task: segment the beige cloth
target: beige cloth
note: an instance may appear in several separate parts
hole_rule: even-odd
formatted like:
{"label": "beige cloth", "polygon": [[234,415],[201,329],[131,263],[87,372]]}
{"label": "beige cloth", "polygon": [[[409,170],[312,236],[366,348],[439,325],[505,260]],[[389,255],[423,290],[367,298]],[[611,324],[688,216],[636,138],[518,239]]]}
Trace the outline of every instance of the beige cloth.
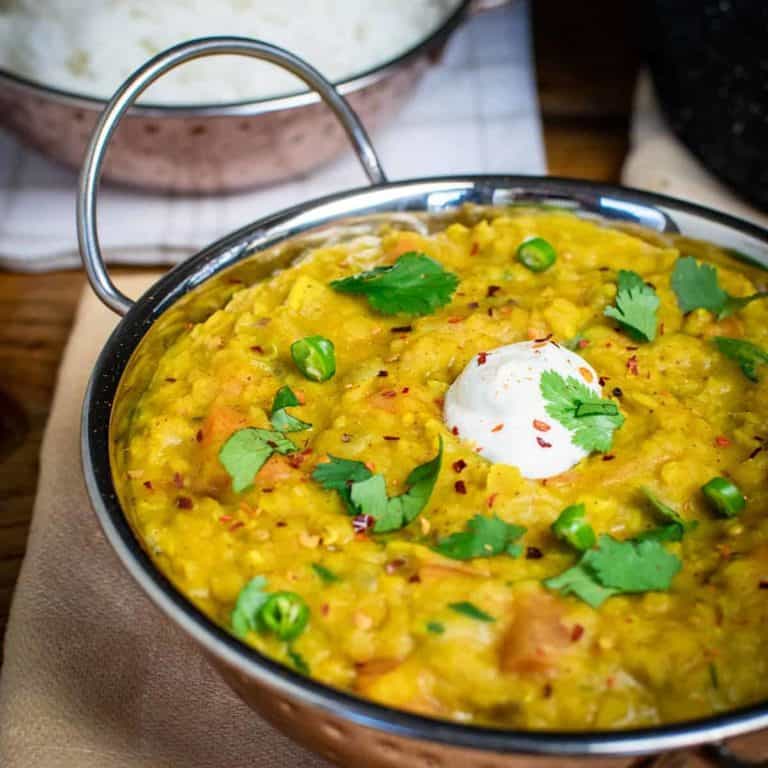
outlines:
{"label": "beige cloth", "polygon": [[[117,560],[103,536],[87,499],[80,466],[79,429],[81,405],[87,378],[98,353],[116,320],[89,292],[82,301],[60,371],[57,389],[42,448],[40,479],[29,542],[8,625],[0,689],[0,767],[5,768],[311,768],[329,765],[289,742],[248,709],[218,677],[187,638],[150,603]],[[121,281],[128,295],[138,296],[152,281],[149,275]]]}
{"label": "beige cloth", "polygon": [[650,79],[647,75],[642,75],[636,90],[631,138],[631,148],[622,171],[622,182],[628,186],[636,187],[692,201],[736,216],[768,227],[768,213],[762,212],[735,196],[729,188],[716,179],[670,130],[659,108]]}

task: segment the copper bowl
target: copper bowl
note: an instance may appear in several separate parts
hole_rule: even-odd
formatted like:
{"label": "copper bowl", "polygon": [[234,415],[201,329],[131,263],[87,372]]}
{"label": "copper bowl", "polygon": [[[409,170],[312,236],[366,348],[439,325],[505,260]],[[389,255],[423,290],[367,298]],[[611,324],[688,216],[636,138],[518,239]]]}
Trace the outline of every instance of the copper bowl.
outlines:
{"label": "copper bowl", "polygon": [[[191,321],[199,322],[216,310],[239,285],[252,282],[287,264],[310,245],[356,233],[382,219],[416,227],[443,224],[460,216],[465,204],[491,209],[513,204],[547,203],[618,225],[715,241],[768,267],[768,232],[756,226],[706,208],[659,195],[583,181],[519,176],[480,176],[387,182],[362,126],[341,97],[313,69],[286,52],[255,41],[227,37],[181,45],[150,62],[119,91],[101,119],[89,149],[81,180],[77,214],[81,253],[94,290],[105,303],[123,317],[99,356],[86,393],[82,422],[82,457],[87,490],[106,536],[129,572],[160,609],[190,636],[235,691],[257,712],[291,737],[342,766],[359,766],[362,759],[372,768],[516,768],[524,766],[581,766],[591,762],[609,766],[648,765],[650,757],[664,753],[663,761],[683,759],[672,751],[692,749],[686,758],[705,758],[727,768],[741,768],[768,759],[768,702],[695,721],[634,730],[575,732],[505,730],[441,721],[389,708],[318,683],[260,654],[214,623],[174,588],[142,548],[121,507],[120,488],[112,473],[119,474],[126,419],[152,374],[158,352]],[[311,201],[260,220],[215,243],[170,271],[134,304],[112,284],[101,257],[96,231],[95,206],[99,173],[107,143],[122,114],[144,87],[172,67],[197,56],[223,52],[246,54],[282,64],[311,84],[342,120],[373,186]]]}
{"label": "copper bowl", "polygon": [[[104,177],[123,184],[149,189],[194,193],[222,192],[269,184],[304,174],[332,160],[345,149],[344,133],[317,95],[311,91],[292,95],[236,103],[206,106],[166,106],[149,104],[132,107],[122,124],[105,165]],[[17,134],[23,141],[73,168],[80,168],[89,140],[105,101],[50,88],[0,69],[0,124]],[[369,129],[379,128],[396,114],[457,27],[470,13],[500,4],[499,0],[463,0],[432,33],[415,46],[390,61],[337,84]]]}

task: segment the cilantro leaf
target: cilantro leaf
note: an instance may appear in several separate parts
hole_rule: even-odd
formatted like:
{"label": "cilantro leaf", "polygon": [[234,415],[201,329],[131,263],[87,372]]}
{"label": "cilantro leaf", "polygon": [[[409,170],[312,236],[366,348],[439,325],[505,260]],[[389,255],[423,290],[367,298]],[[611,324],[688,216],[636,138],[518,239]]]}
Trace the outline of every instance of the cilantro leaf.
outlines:
{"label": "cilantro leaf", "polygon": [[594,608],[598,608],[607,599],[618,592],[616,590],[608,588],[601,585],[589,570],[579,563],[555,577],[545,580],[544,584],[547,588],[558,591],[564,595],[575,595]]}
{"label": "cilantro leaf", "polygon": [[649,540],[661,542],[677,542],[681,541],[684,535],[685,529],[683,525],[676,523],[669,523],[669,524],[647,530],[641,533],[636,537],[635,541],[642,541]]}
{"label": "cilantro leaf", "polygon": [[637,542],[632,540],[620,541],[608,535],[603,535],[599,537],[598,547],[587,552],[582,559],[583,566],[594,574],[601,585],[625,593],[635,593],[668,589],[673,578],[681,568],[681,562],[677,557],[667,552],[658,541],[646,540]]}
{"label": "cilantro leaf", "polygon": [[283,386],[276,393],[272,406],[270,420],[274,429],[283,432],[299,431],[311,428],[311,424],[303,421],[287,413],[286,408],[301,405],[294,392],[287,386]]}
{"label": "cilantro leaf", "polygon": [[543,371],[540,382],[540,391],[546,403],[545,411],[570,431],[572,442],[588,451],[606,451],[610,449],[614,431],[623,425],[624,419],[615,403],[610,400],[605,399],[574,377],[565,378],[553,370]]}
{"label": "cilantro leaf", "polygon": [[761,291],[746,297],[734,297],[727,293],[719,284],[716,268],[708,264],[698,263],[693,257],[688,256],[677,259],[671,280],[671,286],[677,297],[678,304],[682,312],[686,313],[698,308],[704,308],[714,313],[718,319],[726,318],[754,300],[768,296],[768,292]]}
{"label": "cilantro leaf", "polygon": [[236,603],[231,615],[231,624],[234,634],[242,639],[251,631],[258,631],[258,615],[260,610],[269,597],[268,593],[264,591],[268,580],[262,576],[257,576],[250,580],[239,592]]}
{"label": "cilantro leaf", "polygon": [[255,475],[272,455],[273,453],[288,454],[296,451],[296,446],[280,432],[270,430],[248,427],[234,432],[225,442],[219,452],[218,458],[232,478],[232,487],[234,492],[239,493],[252,485]]}
{"label": "cilantro leaf", "polygon": [[359,511],[351,499],[350,490],[353,483],[364,481],[374,474],[361,462],[353,460],[342,459],[329,455],[329,461],[318,464],[310,476],[326,490],[337,490],[349,514],[356,515]]}
{"label": "cilantro leaf", "polygon": [[615,303],[617,305],[605,309],[604,314],[617,320],[623,329],[635,340],[651,341],[655,338],[657,322],[656,314],[660,301],[654,289],[643,281],[642,277],[633,271],[625,270],[620,270],[618,274],[618,286]]}
{"label": "cilantro leaf", "polygon": [[459,601],[461,602],[450,603],[448,607],[460,614],[480,621],[489,622],[495,622],[495,618],[479,608],[471,602],[467,601]]}
{"label": "cilantro leaf", "polygon": [[426,625],[427,631],[434,634],[443,634],[445,631],[445,627],[441,622],[433,621],[429,621]]}
{"label": "cilantro leaf", "polygon": [[376,520],[373,530],[377,533],[385,533],[400,529],[414,520],[428,502],[440,471],[443,446],[441,438],[438,453],[435,458],[413,469],[406,479],[406,483],[409,487],[408,491],[388,499],[384,477],[377,474],[359,482],[353,483],[351,489],[351,501],[362,514],[370,515]]}
{"label": "cilantro leaf", "polygon": [[745,376],[753,382],[758,382],[757,369],[759,365],[768,363],[768,352],[751,342],[727,337],[717,336],[713,339],[719,351],[730,359],[738,363]]}
{"label": "cilantro leaf", "polygon": [[433,313],[439,308],[449,303],[459,281],[456,275],[445,270],[441,264],[422,253],[409,252],[400,256],[392,266],[380,267],[349,277],[332,281],[329,285],[338,292],[365,295],[373,308],[384,314],[395,314],[401,312],[414,315],[424,315]]}
{"label": "cilantro leaf", "polygon": [[676,523],[672,532],[664,528],[657,530],[666,532],[667,538],[651,532],[634,540],[619,541],[608,535],[600,536],[597,547],[586,552],[577,565],[557,576],[544,581],[545,586],[566,595],[573,594],[596,608],[613,595],[667,590],[681,566],[679,558],[667,552],[662,545],[661,541],[674,541],[675,531],[680,532]]}
{"label": "cilantro leaf", "polygon": [[646,486],[639,488],[654,508],[664,519],[683,526],[685,525],[685,520],[676,511],[661,500],[651,489]]}
{"label": "cilantro leaf", "polygon": [[454,533],[438,543],[435,550],[445,557],[460,560],[465,560],[478,557],[488,557],[505,553],[510,554],[509,547],[527,531],[525,527],[507,523],[496,516],[488,517],[478,514],[468,522],[466,531]]}

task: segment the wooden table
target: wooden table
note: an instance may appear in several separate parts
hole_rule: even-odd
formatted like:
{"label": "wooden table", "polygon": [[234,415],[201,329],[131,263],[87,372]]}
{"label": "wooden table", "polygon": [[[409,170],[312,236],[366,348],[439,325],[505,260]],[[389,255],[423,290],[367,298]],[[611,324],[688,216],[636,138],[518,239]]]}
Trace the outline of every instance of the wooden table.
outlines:
{"label": "wooden table", "polygon": [[[627,147],[628,114],[637,65],[629,31],[627,4],[596,0],[588,4],[570,3],[559,0],[535,0],[533,14],[538,90],[543,116],[544,135],[550,174],[617,182]],[[38,275],[0,274],[0,635],[1,639],[15,582],[22,561],[36,487],[40,444],[56,382],[56,373],[85,279],[79,270]]]}

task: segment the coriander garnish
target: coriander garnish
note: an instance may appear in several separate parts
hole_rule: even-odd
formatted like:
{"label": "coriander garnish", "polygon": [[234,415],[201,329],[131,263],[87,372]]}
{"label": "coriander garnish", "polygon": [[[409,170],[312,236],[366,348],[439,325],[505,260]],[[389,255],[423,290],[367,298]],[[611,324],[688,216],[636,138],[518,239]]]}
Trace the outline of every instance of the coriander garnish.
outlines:
{"label": "coriander garnish", "polygon": [[287,408],[300,405],[300,401],[290,387],[284,385],[276,393],[272,406],[270,420],[274,429],[283,432],[300,431],[311,428],[311,424],[303,421],[287,413]]}
{"label": "coriander garnish", "polygon": [[618,274],[617,289],[615,305],[605,309],[604,314],[617,320],[622,328],[634,339],[642,341],[651,341],[655,338],[657,322],[656,314],[660,301],[654,289],[643,281],[642,277],[632,270],[620,270]]}
{"label": "coriander garnish", "polygon": [[440,541],[435,548],[437,552],[446,557],[461,560],[507,554],[517,558],[521,552],[521,546],[515,543],[526,531],[525,527],[507,523],[496,516],[487,517],[482,515],[477,515],[467,522],[466,531],[454,533]]}
{"label": "coriander garnish", "polygon": [[271,430],[248,427],[234,432],[223,445],[218,455],[220,461],[232,478],[232,490],[239,493],[252,485],[256,474],[274,453],[287,454],[296,451],[296,446],[280,432]]}
{"label": "coriander garnish", "polygon": [[459,601],[461,602],[450,603],[448,607],[458,613],[473,619],[486,622],[494,622],[495,618],[479,608],[471,602],[467,601]]}
{"label": "coriander garnish", "polygon": [[756,345],[748,341],[726,337],[718,336],[713,340],[719,351],[727,357],[739,364],[741,370],[746,377],[754,382],[758,381],[757,369],[759,365],[768,363],[768,352]]}

